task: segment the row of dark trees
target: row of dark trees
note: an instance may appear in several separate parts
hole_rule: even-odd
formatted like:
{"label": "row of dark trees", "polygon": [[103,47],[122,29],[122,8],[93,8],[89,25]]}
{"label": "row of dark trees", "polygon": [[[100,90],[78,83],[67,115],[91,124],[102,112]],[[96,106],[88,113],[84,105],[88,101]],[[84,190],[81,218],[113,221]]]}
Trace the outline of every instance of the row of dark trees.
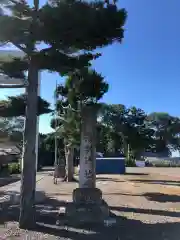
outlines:
{"label": "row of dark trees", "polygon": [[[99,119],[97,127],[97,138],[96,151],[103,153],[105,157],[125,155],[126,159],[131,158],[131,160],[138,159],[146,155],[147,152],[156,153],[160,156],[171,156],[172,151],[180,150],[180,140],[179,136],[180,132],[180,118],[172,116],[167,113],[159,112],[155,112],[148,115],[142,110],[135,107],[127,108],[121,104],[102,104],[102,105],[99,111]],[[49,152],[54,153],[55,146],[54,141],[55,138],[53,133],[42,136],[43,151],[47,153]],[[59,138],[58,143],[58,147],[61,152],[61,156],[64,156],[64,151],[63,138]],[[55,161],[50,159],[40,163],[43,165],[51,164]],[[77,156],[79,156],[78,148],[75,148]],[[78,141],[79,136],[75,136]],[[50,157],[54,157],[53,153]],[[53,124],[51,124],[52,128]]]}
{"label": "row of dark trees", "polygon": [[[180,140],[179,136],[180,132],[180,119],[163,112],[155,112],[147,115],[143,110],[135,107],[128,108],[121,104],[107,104],[103,103],[99,105],[97,131],[97,141],[96,148],[97,152],[101,152],[105,156],[119,156],[122,154],[127,157],[129,151],[131,158],[138,159],[142,156],[144,152],[152,152],[171,156],[171,151],[180,150]],[[75,151],[74,158],[79,156],[80,128],[80,119],[79,112],[75,112],[74,109],[68,108],[67,94],[68,92],[67,84],[70,80],[68,77],[66,84],[58,86],[58,99],[57,104],[58,114],[61,118],[57,117],[57,133],[58,160],[62,161],[65,157],[65,143],[71,141]],[[1,129],[1,136],[5,131],[9,133],[10,139],[18,144],[22,142],[23,120],[25,113],[26,99],[24,94],[16,97],[9,97],[8,100],[0,102]],[[53,165],[55,158],[55,133],[54,132],[47,134],[40,134],[39,141],[39,163],[42,165]],[[50,108],[50,105],[44,100],[39,97],[39,114],[43,114],[53,112]],[[55,120],[52,116],[51,127],[55,129]],[[104,89],[107,89],[106,83],[103,82]],[[82,88],[81,89],[80,93],[84,95]],[[76,103],[75,98],[72,103]],[[91,76],[92,72],[87,74]],[[78,97],[77,91],[75,96]],[[94,72],[92,76],[94,79]],[[86,99],[88,94],[86,92]]]}

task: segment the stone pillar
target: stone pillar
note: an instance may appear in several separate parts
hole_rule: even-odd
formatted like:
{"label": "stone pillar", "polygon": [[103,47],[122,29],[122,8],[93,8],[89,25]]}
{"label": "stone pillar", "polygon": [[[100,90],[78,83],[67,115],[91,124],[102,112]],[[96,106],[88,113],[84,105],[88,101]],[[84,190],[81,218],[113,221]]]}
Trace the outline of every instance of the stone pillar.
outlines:
{"label": "stone pillar", "polygon": [[[96,157],[96,131],[97,109],[95,105],[93,106],[88,106],[83,109],[82,114],[82,124],[80,154],[80,169],[79,184],[79,188],[76,188],[73,192],[73,204],[68,204],[66,210],[65,214],[66,216],[66,220],[71,220],[75,224],[80,222],[87,223],[102,222],[109,217],[109,210],[108,206],[102,199],[102,194],[101,190],[95,187],[96,179],[96,171],[95,167]],[[61,215],[61,211],[59,214]]]}
{"label": "stone pillar", "polygon": [[80,164],[79,183],[79,187],[82,188],[95,188],[96,182],[96,171],[95,167],[96,161],[96,129],[97,113],[97,109],[93,106],[86,106],[82,111],[82,118],[81,135],[80,156]]}

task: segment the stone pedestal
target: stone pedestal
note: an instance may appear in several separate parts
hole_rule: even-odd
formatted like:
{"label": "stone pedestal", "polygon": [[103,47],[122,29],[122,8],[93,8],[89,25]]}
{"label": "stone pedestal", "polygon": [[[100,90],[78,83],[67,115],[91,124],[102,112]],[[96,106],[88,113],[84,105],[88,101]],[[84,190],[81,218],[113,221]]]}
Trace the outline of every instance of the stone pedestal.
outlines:
{"label": "stone pedestal", "polygon": [[65,210],[66,211],[59,212],[59,216],[62,221],[62,219],[66,222],[74,225],[84,223],[104,223],[104,220],[108,219],[110,213],[108,205],[103,201],[102,197],[102,193],[99,189],[95,188],[78,188],[73,191],[73,202],[68,204]]}

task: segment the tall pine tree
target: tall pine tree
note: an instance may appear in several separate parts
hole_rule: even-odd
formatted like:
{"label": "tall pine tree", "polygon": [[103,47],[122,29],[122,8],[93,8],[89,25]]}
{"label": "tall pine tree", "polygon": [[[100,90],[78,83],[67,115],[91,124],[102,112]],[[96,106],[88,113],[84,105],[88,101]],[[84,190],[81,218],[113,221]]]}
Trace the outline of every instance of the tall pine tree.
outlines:
{"label": "tall pine tree", "polygon": [[[25,59],[15,59],[11,62],[5,63],[1,62],[1,72],[12,77],[19,77],[19,74],[25,78],[24,71],[28,71],[27,104],[26,115],[25,138],[24,168],[22,175],[21,202],[20,227],[29,227],[35,224],[35,212],[34,201],[35,197],[36,173],[35,135],[36,133],[37,99],[38,71],[43,70],[48,70],[65,75],[80,69],[85,66],[90,66],[89,61],[99,56],[99,54],[94,54],[92,51],[99,47],[103,47],[116,42],[121,42],[123,35],[123,27],[126,17],[126,11],[123,9],[118,9],[115,4],[107,4],[102,1],[95,2],[70,0],[60,1],[57,0],[48,2],[40,8],[38,0],[34,0],[33,6],[31,8],[25,0],[10,0],[1,3],[2,7],[1,9],[0,22],[1,29],[0,34],[0,42],[3,44],[11,43],[26,54]],[[43,48],[39,43],[45,43]]]}

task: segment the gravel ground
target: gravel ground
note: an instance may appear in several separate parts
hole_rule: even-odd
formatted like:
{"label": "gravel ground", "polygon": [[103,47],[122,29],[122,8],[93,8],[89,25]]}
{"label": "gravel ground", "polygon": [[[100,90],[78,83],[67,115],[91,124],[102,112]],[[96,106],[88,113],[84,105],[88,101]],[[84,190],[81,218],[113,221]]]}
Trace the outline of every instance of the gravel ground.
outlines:
{"label": "gravel ground", "polygon": [[[101,225],[91,226],[56,226],[57,214],[59,207],[64,205],[65,200],[72,201],[71,193],[73,189],[77,187],[77,183],[60,183],[57,185],[52,185],[52,176],[46,176],[46,180],[42,181],[38,190],[42,191],[46,190],[47,200],[43,205],[37,205],[37,216],[38,222],[44,223],[44,227],[38,225],[36,230],[27,232],[17,229],[17,224],[12,221],[17,221],[18,207],[14,206],[15,207],[0,213],[0,239],[68,239],[79,240],[83,239],[92,240],[100,239],[125,240],[153,240],[180,240],[180,179],[177,174],[179,169],[169,170],[158,169],[158,171],[146,168],[146,173],[144,174],[142,169],[129,169],[128,174],[123,176],[109,175],[97,176],[97,187],[101,189],[105,200],[112,210],[113,218],[116,219],[117,225],[106,227]],[[12,238],[12,234],[17,235]],[[162,175],[159,174],[161,171]]]}

